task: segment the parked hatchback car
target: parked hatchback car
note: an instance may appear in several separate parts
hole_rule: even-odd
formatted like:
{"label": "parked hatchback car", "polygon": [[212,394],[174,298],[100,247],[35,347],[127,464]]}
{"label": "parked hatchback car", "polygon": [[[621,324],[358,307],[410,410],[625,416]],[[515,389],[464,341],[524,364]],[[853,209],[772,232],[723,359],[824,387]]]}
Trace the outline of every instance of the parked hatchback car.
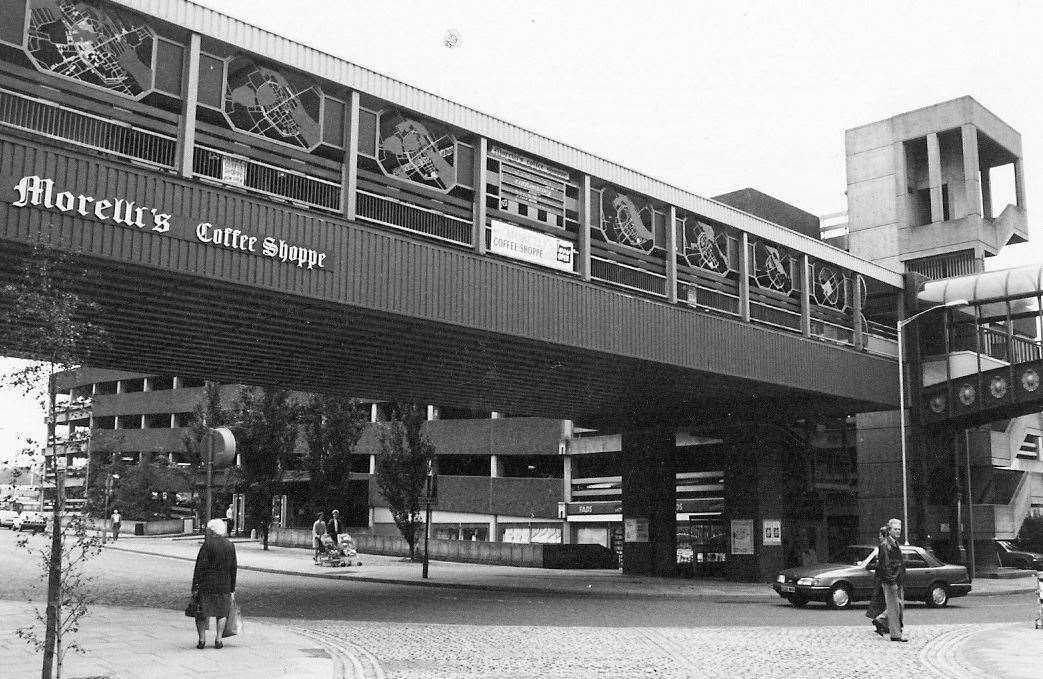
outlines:
{"label": "parked hatchback car", "polygon": [[20,514],[14,521],[11,529],[16,531],[29,530],[36,532],[44,531],[47,526],[47,518],[43,513],[35,511],[27,511]]}
{"label": "parked hatchback car", "polygon": [[1043,554],[1019,549],[1014,546],[1013,542],[1006,540],[996,540],[996,549],[1000,566],[1032,570],[1043,570]]}
{"label": "parked hatchback car", "polygon": [[[780,571],[772,588],[796,607],[804,606],[810,601],[822,601],[832,608],[847,608],[851,602],[871,599],[875,586],[874,574],[878,549],[876,545],[850,545],[832,558],[829,563],[793,568]],[[932,607],[945,607],[951,597],[964,596],[970,592],[971,585],[966,567],[945,564],[923,548],[914,546],[901,546],[907,568],[904,585],[906,601],[919,600]]]}

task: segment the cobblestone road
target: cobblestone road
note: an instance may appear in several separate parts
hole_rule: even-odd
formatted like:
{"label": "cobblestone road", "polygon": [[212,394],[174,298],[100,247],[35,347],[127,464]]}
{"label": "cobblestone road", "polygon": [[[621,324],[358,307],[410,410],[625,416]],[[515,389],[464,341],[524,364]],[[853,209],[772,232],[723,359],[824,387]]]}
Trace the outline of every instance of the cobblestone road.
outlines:
{"label": "cobblestone road", "polygon": [[303,629],[354,656],[354,677],[398,679],[497,677],[609,678],[652,677],[735,677],[765,679],[807,679],[883,676],[935,679],[960,679],[987,676],[964,659],[958,649],[962,641],[997,625],[936,625],[910,629],[910,644],[892,643],[873,634],[869,625],[854,627],[777,628],[773,627],[689,628],[633,628],[400,624],[359,623],[312,624]]}

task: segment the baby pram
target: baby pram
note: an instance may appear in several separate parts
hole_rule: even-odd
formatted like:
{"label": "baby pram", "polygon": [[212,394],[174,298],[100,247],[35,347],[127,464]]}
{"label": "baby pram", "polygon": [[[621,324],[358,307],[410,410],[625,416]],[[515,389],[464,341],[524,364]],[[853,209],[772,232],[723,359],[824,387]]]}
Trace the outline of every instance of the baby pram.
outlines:
{"label": "baby pram", "polygon": [[329,534],[321,536],[322,547],[318,559],[318,565],[331,567],[354,566],[361,566],[354,541],[348,533],[341,533],[336,543]]}

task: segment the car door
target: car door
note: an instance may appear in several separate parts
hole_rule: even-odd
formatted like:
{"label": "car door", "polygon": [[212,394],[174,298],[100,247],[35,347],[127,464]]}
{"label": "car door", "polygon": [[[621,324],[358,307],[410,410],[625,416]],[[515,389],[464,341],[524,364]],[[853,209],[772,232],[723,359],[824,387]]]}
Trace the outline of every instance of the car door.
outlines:
{"label": "car door", "polygon": [[918,550],[907,547],[902,547],[902,552],[906,568],[906,573],[904,585],[906,599],[923,599],[926,595],[927,587],[937,575],[936,569],[932,568],[923,555]]}

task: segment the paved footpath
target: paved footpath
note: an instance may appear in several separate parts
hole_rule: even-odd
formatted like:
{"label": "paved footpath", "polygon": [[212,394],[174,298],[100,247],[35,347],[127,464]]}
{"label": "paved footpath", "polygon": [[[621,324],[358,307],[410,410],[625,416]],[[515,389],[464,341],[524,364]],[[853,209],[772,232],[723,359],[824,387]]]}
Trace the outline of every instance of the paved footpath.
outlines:
{"label": "paved footpath", "polygon": [[[229,639],[224,649],[195,650],[193,634],[182,615],[166,610],[96,606],[83,626],[79,639],[91,653],[68,657],[65,675],[68,679],[152,677],[270,677],[390,679],[509,677],[610,678],[648,677],[859,678],[872,674],[931,679],[1036,678],[1043,663],[1043,631],[1026,624],[916,625],[909,644],[895,644],[874,635],[868,625],[853,627],[689,627],[529,626],[248,619],[244,637]],[[429,581],[419,579],[419,566],[394,557],[362,555],[363,567],[332,569],[314,566],[308,550],[273,547],[266,552],[255,542],[239,541],[236,546],[240,568],[302,576],[493,591],[617,595],[704,599],[776,600],[767,585],[676,580],[627,576],[615,571],[562,571],[439,562],[432,562]],[[26,604],[0,601],[0,677],[39,676],[39,659],[12,631],[32,619]],[[153,538],[122,539],[108,548],[193,561],[200,541]],[[977,580],[973,596],[1032,591],[1033,579]]]}
{"label": "paved footpath", "polygon": [[[233,678],[322,679],[363,676],[352,668],[354,658],[346,655],[335,643],[278,625],[246,619],[243,636],[227,638],[223,649],[213,649],[213,631],[208,632],[206,649],[196,649],[196,634],[190,620],[169,610],[93,605],[82,623],[75,640],[87,651],[82,654],[67,652],[62,676],[71,679],[229,679]],[[35,678],[40,676],[42,657],[16,636],[15,630],[34,622],[33,607],[44,605],[0,600],[0,677],[7,679]]]}

